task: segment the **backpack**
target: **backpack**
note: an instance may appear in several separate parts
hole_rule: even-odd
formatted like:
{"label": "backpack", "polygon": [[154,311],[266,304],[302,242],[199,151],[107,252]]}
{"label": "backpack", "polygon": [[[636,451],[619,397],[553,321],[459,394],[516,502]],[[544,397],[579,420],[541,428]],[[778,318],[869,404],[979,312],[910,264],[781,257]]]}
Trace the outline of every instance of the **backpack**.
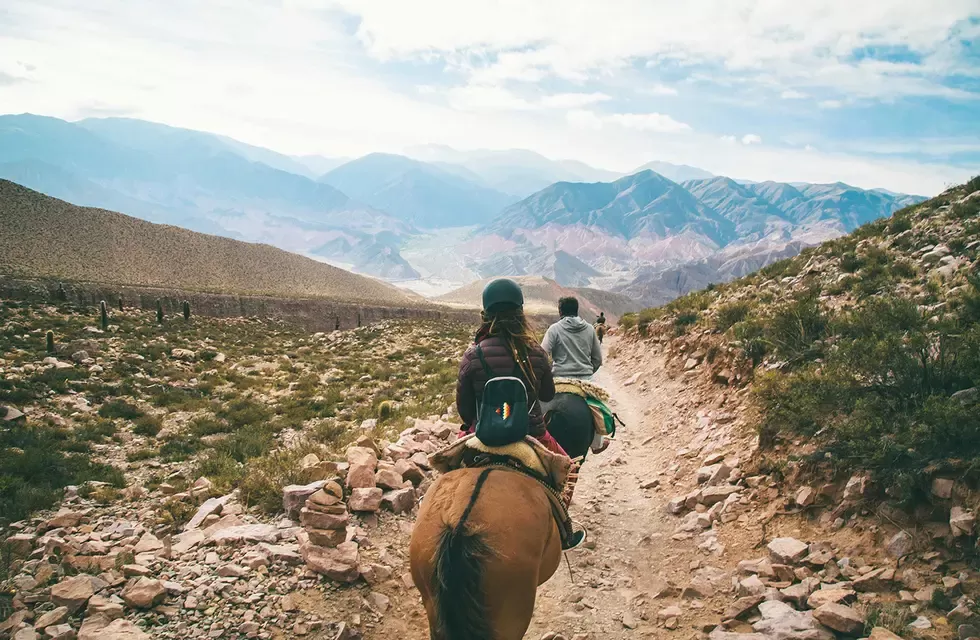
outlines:
{"label": "backpack", "polygon": [[529,433],[529,399],[526,386],[519,376],[520,370],[516,361],[514,374],[510,376],[495,376],[485,360],[481,345],[477,345],[476,352],[487,377],[482,396],[477,408],[477,420],[475,431],[477,438],[484,444],[491,447],[505,446],[523,440]]}

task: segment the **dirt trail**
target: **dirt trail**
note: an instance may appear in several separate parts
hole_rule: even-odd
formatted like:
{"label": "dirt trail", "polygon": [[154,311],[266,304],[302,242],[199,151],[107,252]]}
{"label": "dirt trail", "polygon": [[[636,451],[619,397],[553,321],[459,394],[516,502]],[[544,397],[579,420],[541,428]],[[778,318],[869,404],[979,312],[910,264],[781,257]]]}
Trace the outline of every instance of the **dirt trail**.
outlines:
{"label": "dirt trail", "polygon": [[[683,489],[673,486],[674,473],[668,471],[677,461],[677,450],[692,439],[701,403],[685,381],[668,378],[661,356],[649,351],[641,356],[633,353],[629,359],[608,358],[596,381],[611,393],[615,409],[626,424],[607,451],[586,461],[573,500],[572,517],[587,528],[594,547],[567,553],[572,575],[564,562],[558,573],[540,589],[534,619],[526,637],[536,639],[548,632],[558,632],[570,639],[581,633],[588,638],[699,637],[700,621],[719,620],[720,603],[687,600],[681,605],[685,611],[676,630],[669,632],[657,618],[658,611],[677,603],[677,598],[656,598],[668,581],[683,587],[705,556],[696,551],[691,540],[675,541],[671,539],[678,520],[665,513],[666,502]],[[616,352],[618,340],[612,336],[606,343],[607,351]],[[693,460],[677,474],[689,477]],[[658,480],[659,487],[644,488]],[[629,380],[642,371],[638,380]]]}

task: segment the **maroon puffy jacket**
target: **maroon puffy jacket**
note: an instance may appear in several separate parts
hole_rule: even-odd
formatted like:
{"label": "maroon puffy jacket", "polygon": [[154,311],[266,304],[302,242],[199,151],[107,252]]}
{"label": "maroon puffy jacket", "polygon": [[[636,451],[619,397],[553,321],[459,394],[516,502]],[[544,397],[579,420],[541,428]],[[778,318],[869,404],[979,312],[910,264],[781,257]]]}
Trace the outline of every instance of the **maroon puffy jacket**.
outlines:
{"label": "maroon puffy jacket", "polygon": [[[515,376],[521,378],[528,390],[529,400],[533,402],[530,409],[530,419],[529,430],[531,436],[541,436],[547,431],[540,407],[535,400],[548,401],[553,400],[555,393],[554,381],[548,356],[540,346],[535,345],[529,356],[537,383],[536,388],[532,387],[519,370],[515,372],[515,361],[505,341],[497,336],[483,339],[480,343],[486,363],[495,376]],[[474,427],[477,417],[477,403],[482,397],[483,390],[488,379],[476,351],[476,345],[471,345],[462,357],[458,378],[456,394],[456,405],[459,414],[466,427]]]}

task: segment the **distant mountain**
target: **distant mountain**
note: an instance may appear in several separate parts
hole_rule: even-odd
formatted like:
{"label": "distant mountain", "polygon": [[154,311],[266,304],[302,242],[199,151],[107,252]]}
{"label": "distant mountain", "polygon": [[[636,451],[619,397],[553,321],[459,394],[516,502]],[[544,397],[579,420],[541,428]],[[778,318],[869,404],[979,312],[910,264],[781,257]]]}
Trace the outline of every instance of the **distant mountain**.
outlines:
{"label": "distant mountain", "polygon": [[386,284],[266,245],[248,243],[153,223],[110,211],[75,206],[5,180],[0,181],[0,273],[24,277],[41,277],[102,283],[170,287],[226,293],[310,297],[323,297],[345,301],[404,306],[412,303],[411,297]]}
{"label": "distant mountain", "polygon": [[653,171],[675,182],[681,183],[688,180],[695,180],[706,179],[716,177],[712,173],[696,167],[680,164],[675,164],[659,161],[653,161],[636,168],[632,173],[638,173],[647,170]]}
{"label": "distant mountain", "polygon": [[[613,322],[624,313],[640,309],[639,305],[622,295],[608,292],[589,289],[564,287],[552,279],[538,276],[517,276],[513,278],[521,285],[525,300],[525,310],[533,314],[554,315],[557,321],[557,305],[559,298],[569,296],[578,297],[580,304],[580,315],[589,322],[593,322],[601,310]],[[486,279],[474,282],[436,298],[438,302],[472,308],[480,308],[483,289],[490,280]]]}
{"label": "distant mountain", "polygon": [[317,178],[334,169],[350,161],[350,158],[333,158],[317,155],[303,155],[301,156],[293,156],[293,159],[307,169],[307,175]]}
{"label": "distant mountain", "polygon": [[534,229],[550,225],[573,226],[580,225],[613,234],[629,240],[642,236],[661,238],[691,232],[705,237],[721,246],[732,240],[735,225],[701,203],[683,187],[654,172],[648,170],[608,183],[557,183],[507,208],[487,229],[505,236],[526,229]]}
{"label": "distant mountain", "polygon": [[525,197],[556,182],[590,182],[609,181],[618,178],[622,174],[592,167],[582,162],[570,160],[552,160],[535,152],[520,149],[508,150],[484,150],[462,151],[439,145],[423,145],[407,149],[407,155],[426,162],[455,165],[463,168],[472,176],[477,176],[487,186],[512,195],[517,199]]}
{"label": "distant mountain", "polygon": [[422,228],[439,228],[486,223],[505,206],[514,201],[513,197],[473,182],[457,172],[450,172],[440,167],[397,155],[374,153],[344,164],[321,177],[320,182],[330,185],[359,200]]}
{"label": "distant mountain", "polygon": [[268,163],[288,165],[292,160],[285,156],[209,134],[130,119],[95,119],[75,123],[27,114],[18,116],[0,116],[0,175],[79,204],[122,209],[145,219],[246,240],[272,242],[283,249],[303,253],[342,234],[353,244],[373,243],[375,234],[386,232],[401,235],[415,233],[412,225],[357,201],[329,185],[273,167]]}

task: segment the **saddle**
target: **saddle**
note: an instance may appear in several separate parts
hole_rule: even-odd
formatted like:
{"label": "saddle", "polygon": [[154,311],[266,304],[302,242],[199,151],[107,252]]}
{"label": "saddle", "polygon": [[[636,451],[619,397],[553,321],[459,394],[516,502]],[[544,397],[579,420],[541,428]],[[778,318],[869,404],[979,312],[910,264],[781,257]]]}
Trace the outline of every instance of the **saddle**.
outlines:
{"label": "saddle", "polygon": [[565,456],[551,452],[533,437],[528,436],[522,441],[499,447],[490,447],[481,442],[473,433],[461,438],[447,447],[429,456],[430,466],[441,473],[463,468],[497,467],[526,475],[540,484],[548,497],[564,548],[569,540],[573,530],[568,508],[577,478],[580,461],[574,461]]}
{"label": "saddle", "polygon": [[609,408],[608,403],[610,396],[606,390],[593,383],[579,379],[560,377],[555,379],[556,393],[570,393],[581,397],[585,399],[593,415],[593,424],[596,434],[604,436],[615,436],[617,422],[621,425],[625,426],[620,418]]}

